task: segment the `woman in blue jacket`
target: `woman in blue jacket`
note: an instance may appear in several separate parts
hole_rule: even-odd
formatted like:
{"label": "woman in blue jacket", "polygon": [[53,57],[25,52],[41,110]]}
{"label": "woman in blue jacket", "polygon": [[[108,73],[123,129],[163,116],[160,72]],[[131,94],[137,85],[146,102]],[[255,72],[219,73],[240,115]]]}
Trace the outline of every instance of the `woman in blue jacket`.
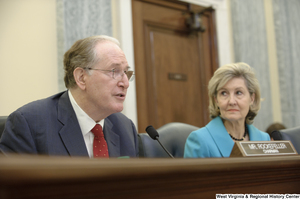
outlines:
{"label": "woman in blue jacket", "polygon": [[259,83],[252,68],[248,65],[244,63],[235,63],[222,66],[216,70],[208,85],[209,99],[209,109],[212,120],[204,127],[192,132],[188,137],[185,145],[184,158],[211,157],[229,157],[235,142],[236,141],[269,141],[270,139],[269,135],[259,130],[252,125],[254,119],[260,108],[260,92]]}

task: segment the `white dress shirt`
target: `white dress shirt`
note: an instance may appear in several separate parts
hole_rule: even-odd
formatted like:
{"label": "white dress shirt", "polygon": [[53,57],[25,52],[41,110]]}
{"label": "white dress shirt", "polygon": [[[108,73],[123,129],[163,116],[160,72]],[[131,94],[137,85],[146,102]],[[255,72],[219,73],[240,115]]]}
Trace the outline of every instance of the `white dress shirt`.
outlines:
{"label": "white dress shirt", "polygon": [[96,124],[100,124],[104,129],[104,119],[97,123],[90,117],[86,114],[76,102],[71,93],[70,90],[68,90],[69,98],[76,115],[78,121],[80,126],[88,153],[90,158],[94,157],[93,156],[93,145],[94,135],[91,131],[94,127]]}

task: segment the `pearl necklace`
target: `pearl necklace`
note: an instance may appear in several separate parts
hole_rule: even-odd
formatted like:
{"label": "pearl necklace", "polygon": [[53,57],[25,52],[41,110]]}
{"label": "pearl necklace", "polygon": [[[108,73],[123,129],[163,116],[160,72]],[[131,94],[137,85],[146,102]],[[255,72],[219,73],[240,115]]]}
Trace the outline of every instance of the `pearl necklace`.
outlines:
{"label": "pearl necklace", "polygon": [[230,136],[233,140],[238,141],[243,141],[245,138],[248,132],[248,130],[245,124],[245,131],[244,136],[240,139],[234,137],[229,133]]}

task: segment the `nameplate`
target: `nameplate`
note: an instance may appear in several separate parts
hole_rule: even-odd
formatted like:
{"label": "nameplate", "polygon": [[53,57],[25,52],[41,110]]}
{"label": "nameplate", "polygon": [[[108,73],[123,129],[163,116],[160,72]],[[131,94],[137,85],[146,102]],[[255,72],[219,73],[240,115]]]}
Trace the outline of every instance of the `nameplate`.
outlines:
{"label": "nameplate", "polygon": [[234,146],[231,153],[230,157],[240,157],[259,156],[263,156],[284,155],[296,155],[298,154],[295,149],[291,142],[287,140],[283,140],[281,141],[251,141],[235,142]]}

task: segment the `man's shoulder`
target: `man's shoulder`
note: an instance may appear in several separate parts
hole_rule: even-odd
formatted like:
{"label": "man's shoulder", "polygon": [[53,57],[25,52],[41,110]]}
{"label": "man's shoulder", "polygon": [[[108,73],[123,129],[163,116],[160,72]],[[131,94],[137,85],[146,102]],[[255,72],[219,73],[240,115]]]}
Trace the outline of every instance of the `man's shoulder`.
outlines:
{"label": "man's shoulder", "polygon": [[63,91],[65,92],[58,93],[49,97],[42,99],[37,100],[30,102],[19,108],[15,111],[24,113],[27,112],[41,112],[44,110],[50,109],[51,108],[57,104],[61,96],[67,92]]}
{"label": "man's shoulder", "polygon": [[115,113],[113,114],[112,114],[105,119],[105,123],[108,125],[111,125],[115,127],[115,128],[128,129],[132,129],[134,125],[131,119],[128,118],[128,117],[121,113]]}
{"label": "man's shoulder", "polygon": [[131,120],[129,118],[122,113],[120,112],[116,113],[114,113],[108,116],[107,119],[112,120]]}

